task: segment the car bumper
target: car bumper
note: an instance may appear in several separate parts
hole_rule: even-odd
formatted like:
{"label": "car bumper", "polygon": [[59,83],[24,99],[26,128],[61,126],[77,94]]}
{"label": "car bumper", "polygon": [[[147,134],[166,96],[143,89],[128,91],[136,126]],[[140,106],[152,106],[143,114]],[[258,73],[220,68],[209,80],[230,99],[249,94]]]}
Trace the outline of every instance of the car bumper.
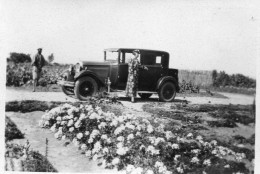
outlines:
{"label": "car bumper", "polygon": [[75,82],[68,81],[60,80],[57,82],[57,83],[62,86],[73,87],[75,87]]}

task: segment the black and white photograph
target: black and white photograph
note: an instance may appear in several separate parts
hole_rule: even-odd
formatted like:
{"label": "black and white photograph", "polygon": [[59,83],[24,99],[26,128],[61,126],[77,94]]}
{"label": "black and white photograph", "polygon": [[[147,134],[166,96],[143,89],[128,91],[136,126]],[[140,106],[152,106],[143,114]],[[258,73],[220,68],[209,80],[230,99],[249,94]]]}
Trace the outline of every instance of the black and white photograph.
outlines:
{"label": "black and white photograph", "polygon": [[259,39],[259,19],[257,3],[247,0],[91,0],[0,0],[0,29],[1,81],[2,86],[1,99],[2,123],[1,138],[1,173],[57,172],[62,173],[165,174],[252,174],[260,172],[259,165],[260,154],[256,147],[258,143],[260,132],[257,128],[257,108],[258,102],[256,82],[258,78],[257,71],[260,48]]}

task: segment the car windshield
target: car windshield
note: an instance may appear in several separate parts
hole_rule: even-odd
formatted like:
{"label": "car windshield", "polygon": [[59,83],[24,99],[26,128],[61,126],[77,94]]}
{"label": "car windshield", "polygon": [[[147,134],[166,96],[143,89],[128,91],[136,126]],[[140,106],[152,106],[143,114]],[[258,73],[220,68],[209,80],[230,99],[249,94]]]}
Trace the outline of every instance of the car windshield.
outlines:
{"label": "car windshield", "polygon": [[113,62],[118,62],[118,54],[119,56],[118,52],[114,51],[113,52],[111,51],[106,51],[106,61]]}

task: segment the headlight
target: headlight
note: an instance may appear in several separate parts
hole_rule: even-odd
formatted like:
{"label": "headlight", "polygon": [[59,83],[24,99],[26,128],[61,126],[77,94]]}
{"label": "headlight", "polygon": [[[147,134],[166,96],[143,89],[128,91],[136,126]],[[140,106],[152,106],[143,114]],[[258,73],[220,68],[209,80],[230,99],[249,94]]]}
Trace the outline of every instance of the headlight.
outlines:
{"label": "headlight", "polygon": [[75,66],[75,72],[78,73],[80,72],[81,68],[80,64],[78,62]]}

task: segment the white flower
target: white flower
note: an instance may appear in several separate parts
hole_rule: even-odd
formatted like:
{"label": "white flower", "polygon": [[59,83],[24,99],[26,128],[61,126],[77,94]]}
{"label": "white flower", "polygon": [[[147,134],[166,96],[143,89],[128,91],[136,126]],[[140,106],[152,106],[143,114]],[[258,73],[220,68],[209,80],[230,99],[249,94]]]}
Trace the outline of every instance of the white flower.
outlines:
{"label": "white flower", "polygon": [[202,136],[198,135],[196,138],[197,140],[202,141],[203,140]]}
{"label": "white flower", "polygon": [[81,148],[84,152],[87,148],[87,145],[86,144],[82,144],[81,147]]}
{"label": "white flower", "polygon": [[63,125],[67,124],[67,121],[61,121],[61,125]]}
{"label": "white flower", "polygon": [[166,166],[163,166],[159,167],[159,171],[158,169],[159,173],[165,173],[167,170]]}
{"label": "white flower", "polygon": [[120,160],[119,158],[115,158],[112,160],[112,164],[115,165],[119,164]]}
{"label": "white flower", "polygon": [[191,134],[190,132],[187,136],[187,137],[192,138],[193,136],[192,132]]}
{"label": "white flower", "polygon": [[153,171],[149,169],[149,170],[146,171],[146,174],[154,174],[154,172]]}
{"label": "white flower", "polygon": [[119,122],[115,119],[113,120],[112,121],[110,125],[116,127],[117,127],[118,123]]}
{"label": "white flower", "polygon": [[83,135],[82,133],[78,133],[77,136],[78,139],[80,139],[84,136]]}
{"label": "white flower", "polygon": [[195,154],[199,154],[201,150],[199,149],[193,149],[191,152]]}
{"label": "white flower", "polygon": [[74,127],[71,127],[69,130],[69,132],[73,132],[74,131]]}
{"label": "white flower", "polygon": [[157,168],[164,166],[165,165],[161,162],[156,161],[155,166]]}
{"label": "white flower", "polygon": [[71,120],[69,120],[67,126],[70,127],[74,124],[74,122],[71,118]]}
{"label": "white flower", "polygon": [[100,139],[107,140],[107,138],[108,138],[106,134],[104,134],[100,137],[102,138]]}
{"label": "white flower", "polygon": [[98,126],[99,129],[105,128],[107,124],[105,122],[101,122]]}
{"label": "white flower", "polygon": [[225,168],[230,168],[230,165],[228,164],[223,167]]}
{"label": "white flower", "polygon": [[179,149],[179,145],[174,143],[174,145],[173,143],[171,147],[174,149]]}
{"label": "white flower", "polygon": [[64,140],[66,139],[66,136],[64,134],[61,139]]}
{"label": "white flower", "polygon": [[126,169],[127,173],[130,173],[136,168],[132,165],[127,165]]}
{"label": "white flower", "polygon": [[81,125],[81,121],[77,121],[75,124],[75,128],[79,128]]}
{"label": "white flower", "polygon": [[108,153],[109,152],[108,148],[104,147],[106,148],[103,148],[102,152],[104,153]]}
{"label": "white flower", "polygon": [[93,143],[93,138],[89,138],[88,141],[89,144]]}
{"label": "white flower", "polygon": [[90,157],[92,153],[89,149],[88,151],[85,152],[85,155],[88,157]]}
{"label": "white flower", "polygon": [[136,136],[141,136],[141,132],[137,131],[139,132],[136,132]]}
{"label": "white flower", "polygon": [[138,167],[134,169],[132,173],[135,174],[142,174],[143,170],[141,167]]}
{"label": "white flower", "polygon": [[155,153],[155,155],[159,154],[159,150],[156,150],[153,146],[149,145],[151,146],[148,146],[147,150],[149,153],[150,151],[153,156]]}
{"label": "white flower", "polygon": [[127,139],[128,141],[132,139],[134,139],[134,135],[133,134],[129,134],[127,137]]}
{"label": "white flower", "polygon": [[98,157],[98,155],[96,153],[93,157],[93,161],[97,161]]}
{"label": "white flower", "polygon": [[86,115],[83,113],[81,113],[79,119],[80,121],[86,118]]}
{"label": "white flower", "polygon": [[134,130],[135,128],[136,127],[129,122],[127,122],[125,126],[127,128]]}
{"label": "white flower", "polygon": [[119,136],[117,139],[117,141],[123,142],[124,141],[124,137],[123,136]]}
{"label": "white flower", "polygon": [[147,127],[147,132],[149,133],[151,133],[155,130],[153,130],[153,126],[149,124]]}
{"label": "white flower", "polygon": [[118,155],[125,155],[127,153],[128,149],[127,147],[119,147],[116,152]]}
{"label": "white flower", "polygon": [[57,121],[61,121],[62,119],[59,115],[56,119]]}
{"label": "white flower", "polygon": [[90,133],[89,131],[86,131],[85,134],[86,135],[88,136]]}
{"label": "white flower", "polygon": [[181,155],[175,155],[174,160],[174,161],[178,161],[178,157],[179,159],[181,157]]}
{"label": "white flower", "polygon": [[101,118],[97,113],[93,112],[90,116],[89,118],[92,119],[100,119]]}
{"label": "white flower", "polygon": [[56,124],[55,124],[49,129],[53,132],[56,132]]}
{"label": "white flower", "polygon": [[184,172],[182,168],[180,166],[176,168],[178,173],[183,173]]}
{"label": "white flower", "polygon": [[205,159],[207,160],[204,160],[203,164],[207,166],[210,166],[211,164],[211,163],[210,159]]}
{"label": "white flower", "polygon": [[139,149],[141,150],[146,148],[145,147],[144,145],[143,145],[141,145]]}
{"label": "white flower", "polygon": [[166,131],[165,134],[167,140],[168,140],[175,137],[173,133],[170,131]]}
{"label": "white flower", "polygon": [[156,146],[157,145],[161,142],[165,142],[165,139],[163,138],[159,137],[155,139],[154,145]]}
{"label": "white flower", "polygon": [[197,157],[193,157],[191,160],[191,163],[197,163],[198,164],[199,163],[199,159]]}
{"label": "white flower", "polygon": [[217,141],[215,140],[213,140],[209,143],[215,146],[217,145]]}

